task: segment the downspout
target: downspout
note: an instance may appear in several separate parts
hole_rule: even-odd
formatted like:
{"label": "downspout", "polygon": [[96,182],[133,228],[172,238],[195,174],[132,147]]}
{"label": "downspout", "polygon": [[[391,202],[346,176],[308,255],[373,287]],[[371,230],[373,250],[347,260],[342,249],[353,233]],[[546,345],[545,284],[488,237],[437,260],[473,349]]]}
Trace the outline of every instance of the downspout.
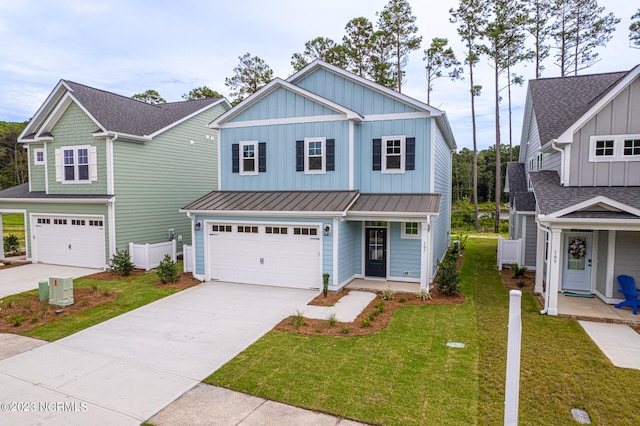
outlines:
{"label": "downspout", "polygon": [[561,156],[561,166],[560,181],[560,185],[564,187],[564,180],[565,172],[564,174],[565,164],[565,154],[564,149],[559,148],[556,144],[557,140],[556,141],[555,139],[551,141],[551,146],[555,151],[560,152]]}

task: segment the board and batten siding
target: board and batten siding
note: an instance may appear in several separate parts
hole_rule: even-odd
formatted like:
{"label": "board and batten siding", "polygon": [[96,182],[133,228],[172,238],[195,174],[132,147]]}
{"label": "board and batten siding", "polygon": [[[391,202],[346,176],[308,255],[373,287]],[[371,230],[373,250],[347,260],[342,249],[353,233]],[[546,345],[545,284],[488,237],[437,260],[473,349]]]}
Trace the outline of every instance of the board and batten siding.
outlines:
{"label": "board and batten siding", "polygon": [[537,241],[537,226],[534,215],[523,215],[524,219],[526,222],[526,226],[524,238],[524,266],[535,269],[536,265]]}
{"label": "board and batten siding", "polygon": [[[222,175],[221,190],[349,190],[349,125],[347,120],[320,122],[283,124],[221,129],[221,159]],[[296,141],[313,137],[322,137],[335,140],[335,170],[320,174],[308,174],[296,171]],[[255,175],[242,175],[238,173],[232,173],[232,145],[243,141],[257,141],[266,143],[266,172],[261,172]]]}
{"label": "board and batten siding", "polygon": [[191,244],[191,222],[187,215],[178,210],[203,195],[217,189],[217,136],[216,131],[208,128],[207,124],[225,111],[223,106],[217,105],[154,137],[149,143],[140,143],[117,139],[113,145],[116,204],[115,202],[117,248],[123,249],[131,242],[138,244],[153,243],[169,241],[169,229],[174,229],[176,238],[181,235],[183,241],[178,243],[178,251],[182,252],[182,244]]}
{"label": "board and batten siding", "polygon": [[335,115],[339,113],[316,102],[282,87],[280,87],[258,101],[249,108],[229,120],[229,122],[241,122],[259,120],[267,120],[298,117],[306,117],[328,115]]}
{"label": "board and batten siding", "polygon": [[31,230],[31,222],[30,217],[34,214],[38,215],[43,214],[77,216],[89,215],[94,216],[102,216],[104,221],[105,243],[105,259],[110,259],[108,238],[109,232],[109,226],[107,214],[107,206],[102,204],[83,204],[61,203],[31,203],[3,201],[2,206],[3,209],[20,210],[26,210],[27,214],[25,229],[25,239],[29,241],[27,256],[30,260],[32,256],[33,236]]}
{"label": "board and batten siding", "polygon": [[[356,162],[360,163],[358,171],[360,175],[358,179],[359,185],[358,189],[364,193],[425,193],[430,192],[431,174],[430,168],[431,160],[431,119],[427,118],[405,119],[377,121],[367,121],[361,125],[359,141],[355,144]],[[407,170],[403,173],[384,173],[379,170],[373,170],[373,139],[379,139],[385,136],[398,136],[415,137],[415,170]]]}
{"label": "board and batten siding", "polygon": [[[35,149],[40,149],[44,148],[44,144],[29,144],[27,146],[29,150],[29,176],[30,188],[32,192],[43,192],[46,190],[45,179],[45,165],[43,164],[35,165]],[[55,167],[55,161],[52,166],[50,162],[49,167]],[[47,157],[45,152],[45,162],[47,161]]]}
{"label": "board and batten siding", "polygon": [[[105,142],[103,138],[97,138],[92,135],[97,129],[97,124],[73,101],[67,108],[51,131],[54,141],[46,143],[46,149],[48,188],[48,194],[83,195],[107,195],[107,174]],[[85,146],[97,147],[97,181],[78,183],[65,183],[56,181],[56,166],[55,149],[71,146]]]}
{"label": "board and batten siding", "polygon": [[574,134],[570,152],[570,166],[569,186],[640,186],[640,161],[610,161],[589,162],[590,137],[594,135],[613,135],[640,134],[640,121],[636,118],[640,116],[640,79],[636,79],[633,83],[623,90],[609,103]]}
{"label": "board and batten siding", "polygon": [[433,227],[433,251],[432,255],[433,263],[433,267],[431,274],[433,275],[437,269],[438,262],[443,258],[450,244],[451,214],[451,193],[452,179],[451,175],[452,159],[452,154],[440,130],[437,125],[433,124],[435,127],[434,131],[435,137],[435,154],[434,165],[435,171],[434,192],[441,194],[439,214],[434,220]]}
{"label": "board and batten siding", "polygon": [[318,69],[294,84],[300,87],[346,107],[363,115],[417,112],[415,108],[408,105],[354,81],[325,69]]}

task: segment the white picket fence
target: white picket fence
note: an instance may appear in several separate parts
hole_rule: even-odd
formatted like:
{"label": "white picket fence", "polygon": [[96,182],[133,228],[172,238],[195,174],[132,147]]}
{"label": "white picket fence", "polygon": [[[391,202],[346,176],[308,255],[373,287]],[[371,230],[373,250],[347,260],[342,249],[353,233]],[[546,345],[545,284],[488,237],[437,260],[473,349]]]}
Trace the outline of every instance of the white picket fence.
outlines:
{"label": "white picket fence", "polygon": [[171,240],[173,241],[153,244],[139,244],[129,243],[129,251],[132,261],[137,269],[142,269],[149,270],[157,267],[167,253],[175,263],[177,255],[176,240]]}
{"label": "white picket fence", "polygon": [[522,257],[522,239],[514,240],[499,237],[498,241],[497,264],[499,270],[502,270],[503,265],[508,264],[515,264],[522,266],[523,262]]}
{"label": "white picket fence", "polygon": [[193,247],[189,245],[183,245],[183,262],[184,272],[194,272],[194,260]]}

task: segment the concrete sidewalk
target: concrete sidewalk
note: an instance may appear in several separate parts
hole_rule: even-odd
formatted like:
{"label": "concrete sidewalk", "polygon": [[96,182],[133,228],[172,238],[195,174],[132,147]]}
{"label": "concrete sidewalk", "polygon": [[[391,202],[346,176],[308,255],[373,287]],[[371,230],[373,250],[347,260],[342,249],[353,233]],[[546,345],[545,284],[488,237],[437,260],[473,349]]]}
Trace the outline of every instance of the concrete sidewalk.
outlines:
{"label": "concrete sidewalk", "polygon": [[317,306],[307,305],[301,311],[303,316],[309,318],[326,320],[331,314],[335,314],[336,320],[340,322],[353,322],[357,317],[370,302],[375,299],[376,295],[375,293],[351,290],[347,295],[342,297],[334,306]]}
{"label": "concrete sidewalk", "polygon": [[616,367],[628,368],[640,370],[640,335],[635,331],[626,325],[585,321],[579,321],[582,327],[603,352],[611,361]]}
{"label": "concrete sidewalk", "polygon": [[0,298],[30,290],[37,289],[39,281],[48,281],[49,277],[70,277],[75,278],[103,271],[99,269],[85,268],[35,263],[3,269],[0,269]]}

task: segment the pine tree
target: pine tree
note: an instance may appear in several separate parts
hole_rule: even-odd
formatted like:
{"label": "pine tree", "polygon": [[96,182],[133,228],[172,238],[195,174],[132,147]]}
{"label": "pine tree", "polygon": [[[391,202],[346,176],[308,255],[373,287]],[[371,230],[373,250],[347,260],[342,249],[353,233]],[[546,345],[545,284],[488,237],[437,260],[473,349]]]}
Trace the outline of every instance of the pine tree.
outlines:
{"label": "pine tree", "polygon": [[636,48],[640,48],[640,7],[635,14],[631,18],[631,23],[629,27],[629,38],[631,47]]}
{"label": "pine tree", "polygon": [[423,60],[426,61],[427,95],[427,103],[430,104],[430,95],[433,88],[433,81],[443,76],[443,70],[453,69],[446,74],[453,80],[460,79],[464,71],[456,57],[451,47],[447,47],[449,40],[442,38],[433,38],[429,48],[424,50],[424,56]]}
{"label": "pine tree", "polygon": [[269,66],[260,58],[256,56],[252,57],[250,53],[247,53],[239,58],[240,62],[233,70],[235,74],[233,77],[229,77],[225,79],[225,85],[233,91],[229,95],[235,98],[233,102],[234,106],[248,96],[254,93],[267,84],[273,79],[273,72]]}

